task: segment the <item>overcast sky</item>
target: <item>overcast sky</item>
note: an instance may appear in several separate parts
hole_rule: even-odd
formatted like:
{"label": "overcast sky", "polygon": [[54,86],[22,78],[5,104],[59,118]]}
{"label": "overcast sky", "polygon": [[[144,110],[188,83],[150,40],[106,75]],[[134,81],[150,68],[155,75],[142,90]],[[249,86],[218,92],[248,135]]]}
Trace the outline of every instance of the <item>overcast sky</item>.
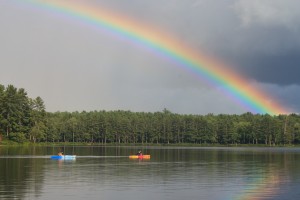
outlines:
{"label": "overcast sky", "polygon": [[[44,11],[33,9],[29,6],[25,6],[16,0],[0,0],[0,83],[6,86],[10,84],[26,90],[31,98],[39,96],[45,101],[47,111],[53,112],[57,111],[126,110],[151,112],[160,111],[166,108],[172,112],[186,114],[201,114],[214,113],[239,114],[247,112],[214,88],[183,70],[175,67],[170,63],[142,49],[78,22]],[[261,90],[269,94],[281,104],[298,113],[300,108],[300,1],[296,0],[156,0],[149,1],[133,0],[85,0],[89,5],[101,7],[161,29],[173,35],[189,46],[218,59],[230,66],[240,74],[250,80]]]}

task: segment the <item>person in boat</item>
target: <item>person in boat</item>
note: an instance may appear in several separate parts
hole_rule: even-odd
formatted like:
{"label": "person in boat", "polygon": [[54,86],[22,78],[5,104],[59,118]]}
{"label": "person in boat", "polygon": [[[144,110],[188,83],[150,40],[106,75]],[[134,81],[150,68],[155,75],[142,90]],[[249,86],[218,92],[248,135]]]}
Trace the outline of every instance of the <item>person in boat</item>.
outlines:
{"label": "person in boat", "polygon": [[63,152],[59,152],[58,155],[59,156],[63,156]]}
{"label": "person in boat", "polygon": [[141,156],[143,155],[141,150],[140,149],[136,155]]}

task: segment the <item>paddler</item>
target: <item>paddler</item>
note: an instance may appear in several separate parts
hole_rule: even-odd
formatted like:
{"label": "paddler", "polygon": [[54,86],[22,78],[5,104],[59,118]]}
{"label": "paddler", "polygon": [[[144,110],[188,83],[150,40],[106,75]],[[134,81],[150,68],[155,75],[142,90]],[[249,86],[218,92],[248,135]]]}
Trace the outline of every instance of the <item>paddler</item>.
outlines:
{"label": "paddler", "polygon": [[59,156],[63,156],[63,152],[59,152],[58,155]]}
{"label": "paddler", "polygon": [[141,150],[140,149],[136,155],[141,156],[143,155]]}

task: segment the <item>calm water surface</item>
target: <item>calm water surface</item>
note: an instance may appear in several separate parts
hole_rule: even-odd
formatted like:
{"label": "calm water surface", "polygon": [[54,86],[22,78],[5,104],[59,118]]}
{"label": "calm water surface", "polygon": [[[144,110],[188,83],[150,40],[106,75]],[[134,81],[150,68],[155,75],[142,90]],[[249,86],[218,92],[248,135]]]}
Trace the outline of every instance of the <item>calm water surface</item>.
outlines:
{"label": "calm water surface", "polygon": [[[300,148],[176,148],[140,147],[145,154],[151,154],[151,160],[130,160],[127,156],[138,151],[139,147],[6,147],[0,146],[0,199],[21,199],[30,200],[34,199],[49,200],[55,199],[74,200],[90,199],[113,200],[127,199],[134,200],[151,200],[155,199],[162,200],[192,200],[207,199],[211,200],[238,199],[298,199],[300,195]],[[61,150],[68,154],[75,154],[79,156],[73,161],[59,161],[50,159],[50,155],[54,155]]]}

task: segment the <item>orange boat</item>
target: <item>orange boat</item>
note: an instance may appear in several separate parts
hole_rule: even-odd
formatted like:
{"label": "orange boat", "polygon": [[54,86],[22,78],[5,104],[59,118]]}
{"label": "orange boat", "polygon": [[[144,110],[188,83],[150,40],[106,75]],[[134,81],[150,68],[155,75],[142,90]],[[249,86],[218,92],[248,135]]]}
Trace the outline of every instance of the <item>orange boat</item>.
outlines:
{"label": "orange boat", "polygon": [[130,155],[129,158],[132,159],[150,159],[150,155]]}

